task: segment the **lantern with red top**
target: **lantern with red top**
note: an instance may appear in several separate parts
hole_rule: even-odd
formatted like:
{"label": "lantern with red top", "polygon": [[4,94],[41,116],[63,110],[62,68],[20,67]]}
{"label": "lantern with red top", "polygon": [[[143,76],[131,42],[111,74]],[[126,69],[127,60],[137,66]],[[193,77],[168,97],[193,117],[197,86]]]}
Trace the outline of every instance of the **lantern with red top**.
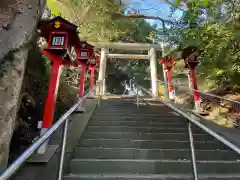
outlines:
{"label": "lantern with red top", "polygon": [[174,63],[174,57],[172,56],[167,56],[163,58],[162,59],[160,62],[160,64],[165,64],[164,68],[165,66],[165,70],[170,69],[173,67]]}
{"label": "lantern with red top", "polygon": [[100,57],[99,55],[95,55],[95,54],[94,52],[94,57],[91,58],[89,62],[88,66],[90,77],[90,89],[92,90],[89,96],[89,98],[93,98],[95,96],[95,92],[93,91],[95,86],[95,70],[97,66],[99,63]]}
{"label": "lantern with red top", "polygon": [[189,69],[188,74],[189,82],[189,86],[193,91],[194,98],[195,104],[195,108],[197,112],[199,112],[201,111],[200,106],[200,97],[198,91],[197,81],[196,72],[196,68],[199,62],[198,59],[197,47],[195,46],[189,46],[185,48],[184,48],[182,53],[182,57],[184,60],[185,64],[185,68],[187,68]]}
{"label": "lantern with red top", "polygon": [[[81,67],[80,80],[78,96],[77,98],[82,98],[84,94],[84,87],[85,73],[87,69],[87,65],[91,62],[90,60],[94,58],[93,47],[94,46],[92,46],[86,42],[85,41],[81,41],[76,47],[75,49],[76,51],[78,61],[78,65],[82,66]],[[79,112],[84,112],[85,110],[85,104],[84,102],[75,110]]]}
{"label": "lantern with red top", "polygon": [[56,17],[50,20],[41,21],[39,24],[38,28],[40,31],[41,36],[45,38],[47,40],[48,44],[47,48],[45,49],[44,50],[44,54],[53,54],[57,55],[62,56],[63,63],[67,63],[64,60],[76,61],[76,55],[72,52],[74,48],[80,41],[77,31],[77,25],[73,24],[59,16]]}
{"label": "lantern with red top", "polygon": [[99,55],[95,55],[95,53],[93,53],[93,54],[89,61],[88,66],[89,64],[89,69],[92,68],[94,68],[94,70],[99,63],[100,61],[100,56]]}
{"label": "lantern with red top", "polygon": [[[46,100],[43,120],[38,122],[38,128],[41,128],[41,135],[47,131],[52,125],[55,109],[56,100],[58,88],[59,81],[63,65],[72,65],[72,61],[74,59],[71,53],[71,49],[80,42],[77,33],[77,26],[71,23],[59,16],[58,16],[50,20],[45,20],[41,21],[38,25],[37,30],[39,32],[40,36],[46,39],[48,43],[46,49],[42,50],[42,53],[46,55],[51,61],[52,66],[49,85],[47,98]],[[45,155],[42,157],[48,157],[48,155],[52,155],[52,151],[56,150],[57,146],[48,146],[48,143],[46,142],[38,149],[38,154]],[[41,158],[37,158],[41,161]]]}
{"label": "lantern with red top", "polygon": [[93,46],[92,46],[86,42],[85,41],[81,41],[77,47],[77,56],[79,64],[83,65],[81,64],[83,64],[87,65],[92,58],[94,58],[94,55]]}
{"label": "lantern with red top", "polygon": [[[196,56],[197,48],[196,46],[189,46],[185,48],[184,48],[182,52],[182,57],[180,57],[184,60],[185,64],[185,68],[188,68],[186,69],[193,67],[191,68],[195,68],[198,64],[198,61]],[[193,55],[191,58],[191,59],[190,61],[189,56],[190,56]],[[194,55],[195,57],[195,59],[193,59],[193,57]]]}
{"label": "lantern with red top", "polygon": [[[95,85],[95,76],[94,78],[95,74],[95,70],[100,61],[100,56],[98,55],[93,55],[95,56],[91,58],[89,62],[89,66],[87,67],[89,67],[90,75],[90,88],[92,91]],[[90,95],[93,97],[94,95],[95,94]]]}
{"label": "lantern with red top", "polygon": [[172,56],[168,56],[164,57],[161,61],[160,64],[164,64],[165,71],[166,69],[167,71],[167,80],[168,84],[169,98],[170,100],[174,100],[174,98],[172,86],[172,82],[171,71],[174,64],[174,57]]}

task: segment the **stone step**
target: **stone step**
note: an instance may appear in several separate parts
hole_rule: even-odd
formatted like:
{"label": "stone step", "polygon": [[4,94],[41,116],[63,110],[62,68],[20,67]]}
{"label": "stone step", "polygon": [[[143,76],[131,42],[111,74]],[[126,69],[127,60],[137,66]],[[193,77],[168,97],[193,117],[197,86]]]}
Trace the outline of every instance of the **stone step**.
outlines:
{"label": "stone step", "polygon": [[[188,140],[188,136],[187,132],[185,133],[146,133],[128,132],[92,132],[88,131],[84,133],[82,138],[91,139],[97,138],[100,139],[108,139],[106,138],[113,139],[123,139],[142,140],[179,140],[181,141]],[[214,138],[213,137],[206,134],[194,134],[194,140],[199,141],[203,141],[214,140]]]}
{"label": "stone step", "polygon": [[116,116],[112,114],[110,115],[104,116],[98,115],[100,116],[94,116],[90,119],[96,121],[115,121],[113,120],[120,121],[127,121],[131,120],[130,121],[134,120],[151,122],[151,121],[164,122],[186,122],[186,120],[184,118],[174,117],[163,116],[159,117],[145,117],[141,116],[137,117],[127,116]]}
{"label": "stone step", "polygon": [[124,107],[115,107],[113,106],[109,107],[105,107],[108,109],[100,108],[96,109],[95,113],[96,112],[101,113],[111,112],[112,109],[114,112],[123,113],[128,113],[132,112],[143,113],[143,112],[148,113],[162,113],[174,111],[170,109],[166,107],[167,108],[162,108],[162,106],[160,111],[159,108],[152,109],[150,108],[142,108],[144,107],[137,108],[137,106],[135,105],[131,106],[128,106],[127,108],[123,106]]}
{"label": "stone step", "polygon": [[165,122],[167,123],[160,122],[154,121],[156,122],[148,121],[150,122],[138,121],[90,121],[88,125],[99,126],[126,126],[130,127],[133,126],[142,127],[140,126],[146,127],[144,126],[151,127],[157,127],[155,126],[162,127],[168,127],[166,128],[174,127],[172,128],[179,127],[186,127],[186,123],[184,122]]}
{"label": "stone step", "polygon": [[[109,112],[111,110],[118,111],[122,111],[123,113],[125,109],[133,110],[137,110],[138,109],[136,105],[134,104],[124,104],[119,106],[118,104],[118,106],[114,105],[108,106],[110,105],[106,105],[100,104],[100,107],[96,109],[95,113],[96,112]],[[142,108],[145,109],[147,112],[147,108]],[[152,111],[151,109],[150,111]]]}
{"label": "stone step", "polygon": [[[105,173],[121,173],[144,174],[167,174],[188,173],[192,171],[191,165],[191,161],[187,161],[177,160],[179,161],[171,160],[140,160],[118,159],[73,159],[70,164],[70,170],[72,174],[85,173],[83,174],[90,173],[96,174]],[[229,174],[234,174],[239,172],[239,168],[240,162],[238,161],[197,161],[197,165],[198,173],[207,173]]]}
{"label": "stone step", "polygon": [[[108,106],[102,107],[101,105],[99,109],[98,107],[95,112],[111,112],[109,111],[114,110],[116,112],[124,112],[122,113],[129,112],[144,112],[149,113],[147,112],[163,113],[165,112],[165,110],[169,111],[173,111],[173,110],[167,107],[158,107],[154,108],[144,107],[139,106],[141,107],[137,108],[136,104],[131,104],[133,105],[129,105],[117,106],[119,107],[115,106]],[[159,109],[160,108],[162,109]]]}
{"label": "stone step", "polygon": [[143,108],[139,108],[133,107],[135,108],[128,107],[130,108],[123,107],[125,108],[110,108],[103,110],[105,109],[96,109],[95,113],[111,113],[112,111],[116,113],[134,113],[132,114],[138,113],[142,114],[146,113],[147,114],[151,113],[156,114],[161,114],[165,113],[174,112],[174,111],[168,108],[166,108],[165,107],[164,112],[162,108],[160,112],[159,109],[151,109]]}
{"label": "stone step", "polygon": [[[189,148],[189,143],[188,141],[184,141],[156,140],[138,140],[118,139],[83,139],[78,146],[85,147],[93,147],[114,148],[128,148],[149,149],[185,149]],[[207,142],[201,141],[194,141],[195,149],[209,150],[214,149],[226,149],[226,147],[222,144],[215,141],[205,141]]]}
{"label": "stone step", "polygon": [[131,112],[127,113],[117,113],[113,111],[112,111],[108,113],[96,113],[92,116],[98,116],[96,117],[102,116],[100,117],[109,116],[125,116],[136,117],[136,118],[140,117],[144,117],[151,118],[151,117],[156,118],[178,118],[181,116],[177,116],[173,114],[171,113],[173,112],[165,113],[160,114],[162,113],[135,113]]}
{"label": "stone step", "polygon": [[[141,133],[139,132],[146,133],[183,133],[187,132],[187,127],[178,127],[174,128],[168,127],[170,128],[158,127],[154,127],[150,126],[140,127],[142,126],[137,127],[121,126],[96,126],[90,125],[87,127],[87,131],[94,132],[136,132]],[[197,128],[192,128],[194,133],[204,133],[201,129]]]}
{"label": "stone step", "polygon": [[[80,174],[74,175],[72,174],[64,177],[64,180],[110,180],[139,180],[137,179],[146,180],[193,180],[193,178],[192,174],[146,174],[114,174],[110,173],[112,174]],[[203,175],[205,174],[199,174],[199,180],[239,180],[240,178],[240,174],[226,175],[213,174],[209,174]]]}
{"label": "stone step", "polygon": [[[87,147],[77,147],[74,154],[73,158],[79,159],[83,158],[92,159],[152,159],[173,160],[191,160],[191,158],[189,148],[185,149],[145,149],[123,148],[114,148],[116,149],[109,148]],[[235,160],[240,159],[238,155],[231,151],[225,150],[196,150],[195,154],[197,160]]]}
{"label": "stone step", "polygon": [[155,118],[153,119],[160,118],[164,118],[177,119],[181,118],[179,119],[184,119],[183,117],[172,115],[171,113],[159,114],[141,114],[125,113],[126,114],[122,113],[116,113],[112,112],[110,113],[97,113],[92,116],[95,117],[118,117],[116,116],[124,117],[141,118]]}
{"label": "stone step", "polygon": [[[130,107],[134,109],[137,109],[136,104],[131,103],[127,102],[117,103],[108,103],[110,102],[104,103],[103,102],[99,105],[102,105],[97,109],[99,110],[103,110],[107,111],[109,109],[107,108],[114,109],[125,109],[126,107]],[[143,108],[145,109],[149,108],[147,107]]]}
{"label": "stone step", "polygon": [[119,108],[111,107],[107,107],[106,106],[107,110],[101,109],[97,109],[96,108],[95,113],[109,113],[113,112],[118,113],[131,113],[131,112],[135,114],[136,113],[141,113],[141,114],[145,113],[162,114],[166,113],[167,112],[174,112],[174,111],[168,108],[162,109],[161,110],[157,109],[138,108],[137,109],[136,105],[133,107],[130,106],[126,107]]}

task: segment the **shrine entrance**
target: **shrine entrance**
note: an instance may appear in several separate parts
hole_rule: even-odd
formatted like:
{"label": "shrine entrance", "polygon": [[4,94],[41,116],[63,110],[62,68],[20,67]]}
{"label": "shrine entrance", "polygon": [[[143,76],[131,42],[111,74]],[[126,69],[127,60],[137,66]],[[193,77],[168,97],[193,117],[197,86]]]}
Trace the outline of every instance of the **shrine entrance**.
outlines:
{"label": "shrine entrance", "polygon": [[[153,96],[157,97],[158,93],[157,80],[157,52],[162,52],[162,48],[160,44],[151,44],[131,43],[105,43],[101,42],[103,43],[91,43],[94,47],[101,48],[100,63],[98,81],[102,83],[101,87],[100,94],[103,95],[106,93],[106,84],[105,80],[106,70],[107,60],[115,58],[115,59],[119,59],[140,60],[148,60],[150,61],[151,81],[151,87]],[[135,50],[139,51],[146,50],[148,51],[148,54],[117,54],[109,53],[109,49],[122,50]]]}

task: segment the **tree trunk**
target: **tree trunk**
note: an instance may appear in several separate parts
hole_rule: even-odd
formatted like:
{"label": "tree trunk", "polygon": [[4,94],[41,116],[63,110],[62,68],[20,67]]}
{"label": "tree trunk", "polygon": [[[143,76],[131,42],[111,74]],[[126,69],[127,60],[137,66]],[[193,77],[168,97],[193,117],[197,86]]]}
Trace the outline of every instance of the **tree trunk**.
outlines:
{"label": "tree trunk", "polygon": [[[16,117],[18,100],[24,75],[25,66],[28,54],[28,51],[32,37],[33,37],[36,25],[42,14],[42,9],[45,5],[45,1],[39,0],[4,0],[2,2],[8,11],[10,19],[5,21],[0,21],[5,23],[0,24],[0,81],[0,173],[6,168],[8,161],[8,156],[11,139],[14,128],[14,124]],[[2,16],[0,13],[0,19]]]}

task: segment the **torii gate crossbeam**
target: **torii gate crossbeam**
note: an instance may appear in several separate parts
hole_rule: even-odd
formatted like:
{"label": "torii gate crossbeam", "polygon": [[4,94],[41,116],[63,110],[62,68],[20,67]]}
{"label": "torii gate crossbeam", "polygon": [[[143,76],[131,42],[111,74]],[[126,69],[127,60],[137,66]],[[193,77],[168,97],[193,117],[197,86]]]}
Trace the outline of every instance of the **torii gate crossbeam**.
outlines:
{"label": "torii gate crossbeam", "polygon": [[[100,48],[113,49],[130,50],[148,50],[152,48],[154,48],[156,50],[162,50],[162,48],[160,44],[153,44],[137,43],[129,43],[117,42],[113,43],[109,42],[90,42],[89,44],[93,45],[95,47]],[[166,46],[165,44],[164,47]]]}
{"label": "torii gate crossbeam", "polygon": [[131,54],[108,54],[107,57],[109,58],[122,59],[137,60],[146,60],[150,58],[150,56],[148,55]]}

